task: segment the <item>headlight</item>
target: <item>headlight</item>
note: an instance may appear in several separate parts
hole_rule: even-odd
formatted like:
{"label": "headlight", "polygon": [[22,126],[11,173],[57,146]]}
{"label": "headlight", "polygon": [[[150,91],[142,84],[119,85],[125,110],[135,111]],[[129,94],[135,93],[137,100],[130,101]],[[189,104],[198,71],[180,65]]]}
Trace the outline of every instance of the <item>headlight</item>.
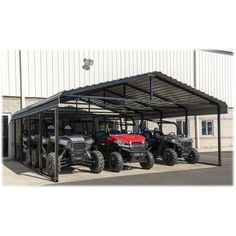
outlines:
{"label": "headlight", "polygon": [[61,140],[58,142],[62,145],[63,145],[67,146],[69,143],[69,141],[65,140]]}
{"label": "headlight", "polygon": [[124,142],[120,140],[114,140],[115,143],[117,143],[117,145],[122,146],[126,145],[125,142]]}
{"label": "headlight", "polygon": [[178,140],[174,139],[170,139],[168,140],[172,143],[178,143]]}
{"label": "headlight", "polygon": [[145,141],[144,144],[145,149],[147,149],[149,145],[147,141]]}
{"label": "headlight", "polygon": [[93,142],[93,139],[87,139],[86,141],[90,146]]}

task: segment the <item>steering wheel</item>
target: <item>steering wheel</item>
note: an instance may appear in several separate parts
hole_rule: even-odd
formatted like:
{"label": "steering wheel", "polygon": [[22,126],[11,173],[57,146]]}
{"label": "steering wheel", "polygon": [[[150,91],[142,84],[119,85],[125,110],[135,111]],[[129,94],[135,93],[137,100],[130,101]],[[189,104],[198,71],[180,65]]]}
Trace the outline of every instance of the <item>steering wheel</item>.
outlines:
{"label": "steering wheel", "polygon": [[175,135],[175,132],[171,132],[167,135]]}

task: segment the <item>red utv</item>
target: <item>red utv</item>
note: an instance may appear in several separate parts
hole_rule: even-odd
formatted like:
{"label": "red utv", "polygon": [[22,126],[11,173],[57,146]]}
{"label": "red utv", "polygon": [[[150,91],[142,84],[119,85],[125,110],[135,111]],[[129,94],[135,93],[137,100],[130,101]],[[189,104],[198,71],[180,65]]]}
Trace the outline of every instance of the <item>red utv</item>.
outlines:
{"label": "red utv", "polygon": [[139,162],[142,168],[147,169],[151,169],[154,164],[154,158],[152,153],[147,149],[148,145],[145,141],[145,139],[142,135],[136,134],[132,134],[131,130],[135,124],[133,120],[129,121],[127,117],[114,116],[114,117],[103,116],[93,117],[93,137],[95,140],[93,148],[102,152],[104,156],[106,165],[108,168],[115,172],[120,172],[123,168],[124,163],[131,162]]}

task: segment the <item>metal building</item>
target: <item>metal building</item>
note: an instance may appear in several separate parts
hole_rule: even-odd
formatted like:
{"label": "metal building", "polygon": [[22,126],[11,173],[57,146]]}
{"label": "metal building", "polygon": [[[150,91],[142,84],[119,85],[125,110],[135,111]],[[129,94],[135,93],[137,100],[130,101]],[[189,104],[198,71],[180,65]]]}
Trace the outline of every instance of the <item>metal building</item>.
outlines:
{"label": "metal building", "polygon": [[[222,116],[222,150],[231,150],[233,134],[232,128],[233,120],[233,53],[229,51],[211,50],[68,50],[58,51],[40,50],[34,51],[20,50],[9,50],[7,51],[1,51],[0,60],[0,74],[2,86],[2,110],[3,132],[3,156],[12,158],[13,146],[12,142],[11,115],[16,111],[44,98],[48,97],[60,91],[117,79],[144,73],[151,71],[159,71],[206,93],[226,102],[229,108],[229,113]],[[216,116],[212,115],[207,116],[189,117],[189,124],[190,136],[193,137],[194,144],[200,151],[211,150],[216,150],[217,144],[217,133]],[[179,117],[175,119],[180,127],[184,132],[184,118]]]}

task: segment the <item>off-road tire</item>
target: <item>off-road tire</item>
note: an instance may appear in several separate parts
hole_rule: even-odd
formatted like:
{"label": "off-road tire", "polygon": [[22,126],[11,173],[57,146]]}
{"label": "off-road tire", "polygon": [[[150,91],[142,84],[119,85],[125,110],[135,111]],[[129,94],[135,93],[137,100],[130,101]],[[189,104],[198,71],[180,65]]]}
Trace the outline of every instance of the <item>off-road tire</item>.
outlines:
{"label": "off-road tire", "polygon": [[105,164],[104,162],[104,158],[101,152],[96,150],[95,150],[91,152],[92,162],[92,166],[90,168],[91,172],[94,173],[101,173],[104,168]]}
{"label": "off-road tire", "polygon": [[158,153],[157,150],[150,149],[150,151],[152,154],[154,158],[155,161],[158,157]]}
{"label": "off-road tire", "polygon": [[39,167],[39,155],[37,150],[35,148],[34,150],[33,148],[31,157],[32,167],[37,168]]}
{"label": "off-road tire", "polygon": [[28,148],[25,153],[25,159],[26,165],[31,166],[32,161],[31,158],[30,153]]}
{"label": "off-road tire", "polygon": [[118,152],[112,152],[109,157],[109,166],[112,171],[116,172],[120,172],[123,168],[123,163],[124,165],[122,155]]}
{"label": "off-road tire", "polygon": [[171,148],[166,148],[163,153],[162,156],[162,158],[165,164],[171,166],[175,165],[178,161],[178,156],[176,152],[176,151]]}
{"label": "off-road tire", "polygon": [[197,164],[195,163],[199,162],[200,159],[198,151],[194,148],[193,147],[188,158],[185,158],[186,161],[191,164]]}
{"label": "off-road tire", "polygon": [[[54,170],[56,163],[56,156],[54,152],[52,152],[48,154],[46,158],[46,170],[48,174],[50,177],[54,177]],[[60,165],[59,164],[58,169],[58,175],[61,171]]]}
{"label": "off-road tire", "polygon": [[153,166],[155,161],[154,158],[153,154],[149,151],[146,152],[145,162],[141,161],[140,162],[141,167],[144,169],[151,169]]}

